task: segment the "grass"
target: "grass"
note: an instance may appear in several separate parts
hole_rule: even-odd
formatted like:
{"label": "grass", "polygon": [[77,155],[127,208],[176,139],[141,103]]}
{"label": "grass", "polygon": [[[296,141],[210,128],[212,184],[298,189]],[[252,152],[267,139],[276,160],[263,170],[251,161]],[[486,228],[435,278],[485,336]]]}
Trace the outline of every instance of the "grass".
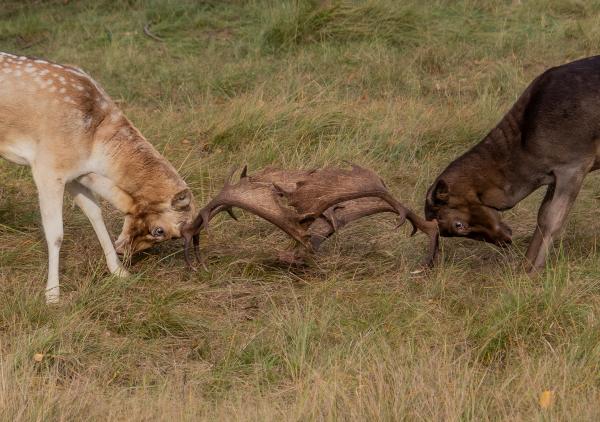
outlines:
{"label": "grass", "polygon": [[[279,266],[273,257],[290,242],[268,224],[247,215],[237,224],[223,217],[214,222],[211,238],[202,240],[209,260],[209,272],[191,273],[184,268],[180,243],[163,244],[134,260],[130,279],[110,278],[91,227],[78,209],[65,205],[65,236],[61,265],[63,302],[49,309],[43,302],[46,256],[35,190],[28,169],[1,161],[0,226],[0,416],[1,420],[598,420],[600,413],[600,317],[600,266],[597,256],[597,176],[589,175],[564,234],[542,276],[530,280],[518,268],[531,233],[542,192],[538,192],[505,214],[516,234],[515,245],[508,251],[469,241],[443,240],[443,262],[428,276],[409,275],[425,250],[424,237],[408,238],[406,228],[395,232],[390,217],[376,217],[353,225],[332,239],[310,267],[298,271]],[[379,171],[400,201],[420,211],[427,187],[446,164],[488,132],[534,76],[550,66],[595,54],[600,46],[600,7],[596,2],[572,0],[492,1],[315,1],[229,0],[27,1],[5,0],[0,9],[0,50],[43,57],[83,67],[99,81],[147,137],[178,168],[202,205],[217,191],[231,165],[309,167],[351,160]],[[120,216],[107,207],[105,217],[114,235],[120,230]],[[545,410],[537,404],[540,392],[553,390],[554,404]],[[142,34],[146,23],[165,42],[157,42]]]}

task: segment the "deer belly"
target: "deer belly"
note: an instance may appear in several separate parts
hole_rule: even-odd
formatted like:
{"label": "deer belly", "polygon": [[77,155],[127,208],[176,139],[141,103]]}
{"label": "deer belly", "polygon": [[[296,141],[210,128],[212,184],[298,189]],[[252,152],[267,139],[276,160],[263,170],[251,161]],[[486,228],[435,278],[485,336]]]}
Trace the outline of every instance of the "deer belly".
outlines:
{"label": "deer belly", "polygon": [[7,160],[17,164],[24,165],[30,165],[33,160],[35,148],[35,143],[26,141],[24,142],[13,142],[9,143],[5,142],[0,144],[0,155]]}

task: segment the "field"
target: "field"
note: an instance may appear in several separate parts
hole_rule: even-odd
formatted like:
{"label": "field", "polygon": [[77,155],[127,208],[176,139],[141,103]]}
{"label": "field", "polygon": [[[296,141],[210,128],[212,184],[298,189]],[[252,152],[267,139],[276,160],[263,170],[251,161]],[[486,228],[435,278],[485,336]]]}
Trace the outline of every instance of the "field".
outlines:
{"label": "field", "polygon": [[[168,242],[132,259],[130,279],[111,278],[89,221],[66,200],[65,237],[61,254],[61,305],[49,307],[43,301],[47,259],[35,189],[28,168],[0,162],[0,420],[32,420],[597,420],[600,416],[600,261],[597,256],[599,176],[590,175],[544,273],[531,279],[519,269],[543,193],[538,191],[505,215],[515,234],[515,245],[505,250],[470,241],[443,239],[440,265],[428,274],[410,275],[427,247],[424,235],[408,238],[409,228],[394,229],[394,219],[386,215],[363,220],[338,233],[307,268],[289,268],[276,262],[277,253],[292,243],[268,223],[245,213],[238,223],[225,217],[216,218],[210,238],[202,237],[209,271],[189,272],[184,265],[181,242]],[[350,1],[283,0],[29,1],[3,0],[0,6],[0,50],[79,65],[98,80],[145,136],[171,161],[191,187],[199,206],[218,191],[230,166],[248,164],[251,171],[269,164],[302,168],[353,161],[379,171],[400,201],[421,214],[426,190],[446,164],[484,136],[504,114],[528,83],[546,68],[597,53],[600,48],[600,5],[593,1],[562,0]],[[120,231],[121,217],[107,206],[104,214],[113,236]],[[539,396],[551,390],[550,406],[541,406]],[[145,24],[162,42],[143,34]]]}

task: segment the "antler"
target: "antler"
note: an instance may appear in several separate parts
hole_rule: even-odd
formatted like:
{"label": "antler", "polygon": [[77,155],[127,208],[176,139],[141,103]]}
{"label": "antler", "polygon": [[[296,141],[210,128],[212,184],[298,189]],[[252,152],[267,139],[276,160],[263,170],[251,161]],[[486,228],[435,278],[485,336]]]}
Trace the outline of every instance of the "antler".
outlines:
{"label": "antler", "polygon": [[[335,232],[337,226],[344,225],[355,219],[381,212],[394,212],[399,215],[400,219],[398,226],[402,225],[407,218],[413,227],[412,236],[419,229],[429,236],[429,252],[423,264],[431,267],[437,254],[438,248],[438,233],[437,222],[428,222],[401,204],[390,194],[381,178],[374,172],[352,163],[351,169],[326,168],[309,172],[305,178],[296,183],[296,189],[290,190],[283,186],[277,186],[288,199],[288,203],[292,206],[306,219],[317,219],[322,215],[327,219]],[[381,202],[365,201],[352,201],[367,197],[378,198]],[[346,211],[342,206],[332,209],[338,203],[345,203]]]}
{"label": "antler", "polygon": [[[238,183],[234,184],[230,182],[233,171],[229,176],[222,190],[205,207],[200,210],[198,215],[193,222],[182,229],[182,233],[185,243],[185,258],[188,265],[192,266],[190,254],[190,245],[193,244],[197,260],[201,260],[198,249],[199,239],[199,232],[203,229],[208,230],[208,225],[211,219],[220,212],[227,211],[235,218],[231,210],[234,207],[244,209],[274,224],[308,249],[312,249],[307,231],[309,221],[304,221],[295,210],[283,204],[281,192],[270,182],[261,181],[260,177],[256,178],[247,177],[245,166]],[[269,168],[257,176],[269,174]]]}
{"label": "antler", "polygon": [[366,197],[344,202],[333,206],[326,210],[321,217],[317,218],[309,227],[310,241],[312,246],[315,251],[319,249],[323,241],[348,224],[359,219],[376,214],[385,212],[396,213],[396,211],[390,204],[379,198]]}
{"label": "antler", "polygon": [[[384,200],[379,198],[365,197],[341,203],[330,208],[325,211],[322,216],[316,219],[309,228],[310,240],[313,250],[317,251],[320,247],[322,242],[344,227],[352,222],[362,218],[380,213],[384,213],[388,212],[397,214],[397,210]],[[407,209],[406,218],[410,221],[413,226],[412,236],[416,233],[416,229],[423,231],[429,238],[429,249],[428,254],[423,261],[422,265],[428,267],[432,266],[438,251],[438,232],[437,223],[433,221],[429,222],[421,218]],[[400,221],[396,227],[401,226],[404,221]]]}
{"label": "antler", "polygon": [[400,216],[399,227],[408,219],[413,227],[412,236],[419,229],[428,235],[430,240],[429,252],[424,263],[430,267],[437,253],[438,237],[437,223],[426,221],[403,206],[391,195],[377,174],[354,164],[350,169],[329,168],[307,171],[286,171],[272,168],[268,168],[251,176],[247,176],[245,167],[237,184],[232,185],[229,178],[221,192],[202,210],[193,222],[182,230],[185,241],[185,260],[191,265],[190,246],[193,242],[197,257],[200,261],[198,250],[198,236],[201,229],[206,228],[213,216],[222,211],[231,212],[231,207],[239,207],[251,212],[271,222],[288,234],[310,251],[318,249],[322,241],[351,221],[370,215],[382,212],[392,212]]}

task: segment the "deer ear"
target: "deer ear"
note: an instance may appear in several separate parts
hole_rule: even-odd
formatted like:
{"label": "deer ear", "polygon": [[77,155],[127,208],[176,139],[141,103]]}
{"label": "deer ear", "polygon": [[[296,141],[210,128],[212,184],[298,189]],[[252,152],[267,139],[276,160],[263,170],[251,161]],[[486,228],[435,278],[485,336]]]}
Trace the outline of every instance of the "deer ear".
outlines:
{"label": "deer ear", "polygon": [[431,195],[433,202],[436,206],[445,205],[449,202],[449,191],[447,183],[443,180],[440,179],[435,185],[432,190]]}
{"label": "deer ear", "polygon": [[182,210],[190,206],[192,198],[192,194],[190,190],[186,188],[176,194],[173,198],[171,202],[172,208],[176,210]]}

